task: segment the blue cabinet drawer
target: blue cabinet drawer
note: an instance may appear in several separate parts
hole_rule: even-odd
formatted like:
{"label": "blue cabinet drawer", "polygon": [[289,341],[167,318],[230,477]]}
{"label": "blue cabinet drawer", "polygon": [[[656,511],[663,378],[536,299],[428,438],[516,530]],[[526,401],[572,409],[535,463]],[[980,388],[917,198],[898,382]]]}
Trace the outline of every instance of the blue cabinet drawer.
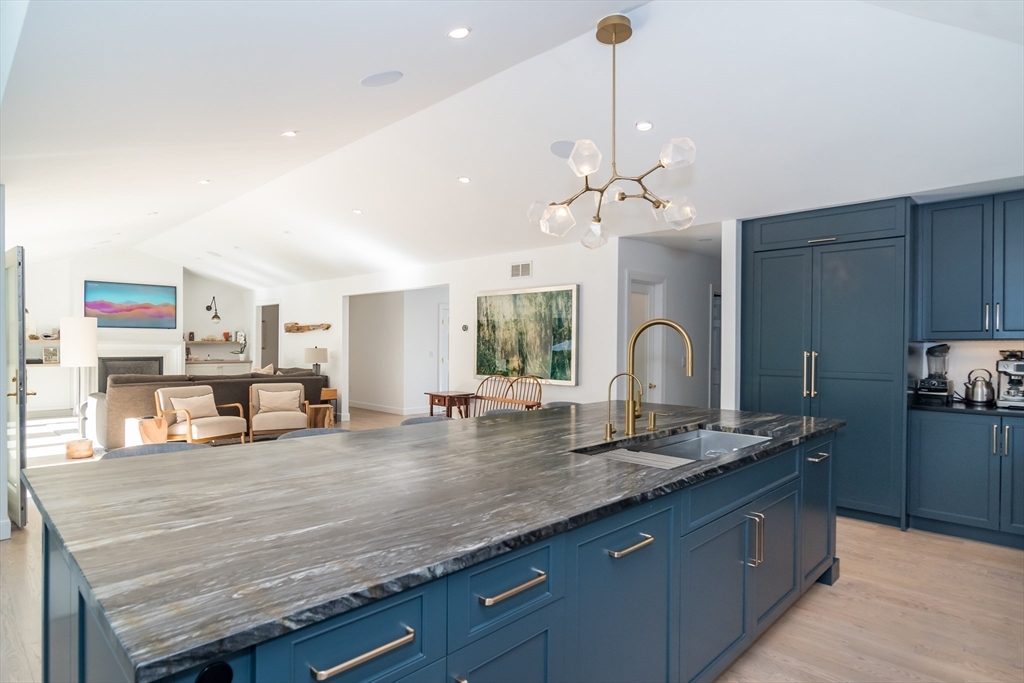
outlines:
{"label": "blue cabinet drawer", "polygon": [[256,648],[256,682],[302,682],[328,679],[334,683],[352,683],[359,681],[389,682],[395,681],[445,656],[445,624],[446,582],[440,579],[354,611],[281,637]]}
{"label": "blue cabinet drawer", "polygon": [[565,680],[563,665],[564,646],[563,641],[564,624],[563,601],[557,601],[543,609],[532,613],[447,656],[448,681],[464,681],[472,683],[554,683]]}
{"label": "blue cabinet drawer", "polygon": [[441,659],[423,668],[400,679],[397,683],[448,683],[447,672],[447,663],[446,659]]}
{"label": "blue cabinet drawer", "polygon": [[902,236],[906,234],[909,201],[903,198],[854,205],[837,207],[758,219],[744,222],[744,240],[752,244],[754,251],[808,246],[812,245]]}
{"label": "blue cabinet drawer", "polygon": [[757,463],[714,478],[684,490],[681,497],[681,534],[686,534],[749,502],[774,488],[799,476],[801,448],[794,448]]}
{"label": "blue cabinet drawer", "polygon": [[448,652],[453,651],[500,628],[513,621],[564,596],[564,536],[560,535],[452,574],[448,579]]}

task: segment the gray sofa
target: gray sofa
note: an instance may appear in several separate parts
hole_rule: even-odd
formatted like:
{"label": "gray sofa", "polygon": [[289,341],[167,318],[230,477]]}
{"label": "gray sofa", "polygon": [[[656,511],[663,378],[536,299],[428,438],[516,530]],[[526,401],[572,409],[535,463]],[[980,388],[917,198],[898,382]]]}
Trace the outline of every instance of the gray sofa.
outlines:
{"label": "gray sofa", "polygon": [[212,386],[216,404],[240,403],[244,408],[245,418],[249,419],[249,386],[255,383],[282,382],[297,382],[303,384],[306,396],[314,403],[318,403],[321,389],[327,386],[327,377],[314,375],[311,370],[300,368],[281,368],[282,375],[249,374],[239,375],[109,375],[105,392],[91,394],[86,409],[88,436],[108,450],[125,446],[124,423],[125,418],[150,416],[156,414],[155,393],[157,388],[202,385]]}

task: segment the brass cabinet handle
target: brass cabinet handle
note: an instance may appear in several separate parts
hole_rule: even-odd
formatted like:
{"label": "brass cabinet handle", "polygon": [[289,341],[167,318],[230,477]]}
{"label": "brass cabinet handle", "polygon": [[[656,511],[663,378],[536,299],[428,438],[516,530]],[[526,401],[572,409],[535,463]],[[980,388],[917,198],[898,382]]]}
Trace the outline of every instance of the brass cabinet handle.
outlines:
{"label": "brass cabinet handle", "polygon": [[406,626],[406,635],[354,658],[322,671],[310,666],[312,677],[318,681],[323,681],[338,674],[342,673],[378,657],[406,644],[413,642],[416,634],[413,628]]}
{"label": "brass cabinet handle", "polygon": [[1010,435],[1011,433],[1009,425],[1004,425],[1004,437],[1003,441],[1004,451],[1004,456],[1009,458],[1010,454]]}
{"label": "brass cabinet handle", "polygon": [[992,428],[992,451],[993,455],[998,455],[998,425],[994,424]]}
{"label": "brass cabinet handle", "polygon": [[621,551],[608,551],[610,556],[615,559],[619,559],[653,543],[655,539],[653,536],[645,533],[640,533],[644,540]]}
{"label": "brass cabinet handle", "polygon": [[995,330],[1000,332],[1001,324],[1001,310],[1000,312],[1001,305],[998,301],[995,306]]}
{"label": "brass cabinet handle", "polygon": [[810,395],[812,398],[817,396],[816,383],[816,360],[818,356],[818,352],[811,352],[810,391]]}
{"label": "brass cabinet handle", "polygon": [[541,570],[533,569],[539,576],[518,586],[491,598],[486,598],[482,596],[478,596],[479,602],[485,606],[492,606],[518,594],[530,588],[543,583],[547,580],[547,573]]}
{"label": "brass cabinet handle", "polygon": [[985,306],[984,323],[984,327],[985,331],[989,331],[990,327],[990,304],[986,302]]}
{"label": "brass cabinet handle", "polygon": [[757,558],[758,564],[763,563],[764,559],[765,541],[765,516],[761,513],[752,513],[759,518],[760,540],[759,549],[759,553]]}
{"label": "brass cabinet handle", "polygon": [[837,241],[837,237],[830,237],[826,238],[822,238],[806,240],[808,244],[820,243]]}
{"label": "brass cabinet handle", "polygon": [[818,452],[817,455],[821,457],[816,458],[812,457],[808,457],[806,460],[812,463],[819,463],[823,461],[829,457],[831,453],[825,452]]}
{"label": "brass cabinet handle", "polygon": [[808,389],[807,376],[807,370],[808,360],[810,356],[810,353],[804,350],[803,355],[803,385],[803,397],[807,397],[811,394]]}

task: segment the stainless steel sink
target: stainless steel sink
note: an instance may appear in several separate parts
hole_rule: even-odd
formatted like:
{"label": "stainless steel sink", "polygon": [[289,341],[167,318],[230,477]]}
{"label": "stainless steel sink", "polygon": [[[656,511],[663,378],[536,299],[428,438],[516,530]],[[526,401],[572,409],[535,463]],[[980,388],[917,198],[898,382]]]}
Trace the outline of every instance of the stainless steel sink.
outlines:
{"label": "stainless steel sink", "polygon": [[632,446],[628,446],[627,450],[686,459],[691,461],[711,459],[725,455],[741,448],[768,441],[769,437],[723,432],[700,429],[646,442]]}

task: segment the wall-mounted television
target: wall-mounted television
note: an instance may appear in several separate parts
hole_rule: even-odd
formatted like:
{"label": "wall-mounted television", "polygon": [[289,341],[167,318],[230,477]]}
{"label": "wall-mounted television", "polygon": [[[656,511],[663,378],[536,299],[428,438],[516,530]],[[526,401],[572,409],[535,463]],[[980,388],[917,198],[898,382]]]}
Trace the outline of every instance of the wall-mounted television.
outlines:
{"label": "wall-mounted television", "polygon": [[97,318],[99,328],[131,328],[176,329],[176,286],[108,282],[86,280],[84,284],[84,302],[85,316]]}

